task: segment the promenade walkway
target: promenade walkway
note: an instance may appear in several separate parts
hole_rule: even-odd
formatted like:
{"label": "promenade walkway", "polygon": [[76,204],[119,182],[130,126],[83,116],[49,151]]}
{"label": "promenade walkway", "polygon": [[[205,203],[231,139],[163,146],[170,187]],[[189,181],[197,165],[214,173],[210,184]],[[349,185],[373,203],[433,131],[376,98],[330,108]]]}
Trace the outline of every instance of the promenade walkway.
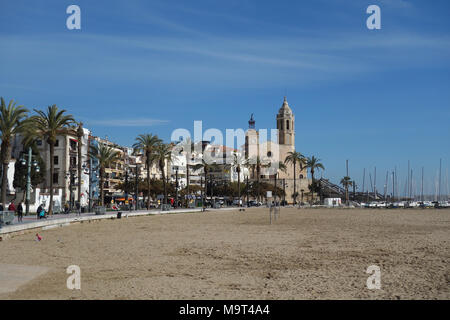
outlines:
{"label": "promenade walkway", "polygon": [[[23,216],[23,222],[18,222],[17,217],[16,216],[12,224],[0,226],[0,241],[14,234],[26,232],[27,230],[38,229],[49,229],[59,227],[66,226],[72,223],[87,221],[117,218],[117,213],[120,211],[111,211],[101,215],[97,215],[94,213],[86,213],[78,214],[74,213],[66,214],[56,214],[52,216],[49,216],[45,219],[37,219],[35,215]],[[174,209],[168,211],[163,211],[159,209],[131,211],[122,211],[122,218],[151,215],[196,212],[202,212],[201,208],[188,209],[184,208]],[[227,210],[239,210],[235,207],[215,209],[208,208],[208,211]]]}

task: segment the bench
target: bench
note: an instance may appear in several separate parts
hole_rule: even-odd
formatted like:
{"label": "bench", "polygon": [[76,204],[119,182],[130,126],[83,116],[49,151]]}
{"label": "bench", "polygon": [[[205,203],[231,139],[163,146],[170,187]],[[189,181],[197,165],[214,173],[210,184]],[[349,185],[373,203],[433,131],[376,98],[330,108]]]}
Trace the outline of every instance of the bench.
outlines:
{"label": "bench", "polygon": [[4,224],[8,225],[12,223],[14,219],[15,215],[15,212],[13,211],[0,211],[0,226]]}
{"label": "bench", "polygon": [[106,207],[102,206],[99,206],[95,207],[95,214],[98,215],[104,215],[106,212]]}
{"label": "bench", "polygon": [[161,210],[164,211],[169,211],[171,209],[171,205],[167,204],[162,204],[161,206]]}

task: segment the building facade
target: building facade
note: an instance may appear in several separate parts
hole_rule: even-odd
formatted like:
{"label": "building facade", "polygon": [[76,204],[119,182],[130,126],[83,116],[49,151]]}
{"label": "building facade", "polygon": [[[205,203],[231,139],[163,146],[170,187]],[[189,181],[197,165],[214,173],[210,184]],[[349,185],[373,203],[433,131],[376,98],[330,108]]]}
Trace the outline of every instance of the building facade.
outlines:
{"label": "building facade", "polygon": [[[289,153],[295,151],[295,116],[285,97],[283,103],[276,116],[277,137],[276,142],[268,139],[261,141],[260,131],[256,130],[255,125],[255,121],[252,116],[249,122],[249,128],[246,133],[245,144],[245,154],[248,159],[254,163],[259,163],[262,165],[254,165],[249,174],[251,179],[274,184],[276,179],[277,186],[285,191],[285,198],[287,202],[294,203],[294,185],[295,183],[295,191],[298,195],[295,201],[300,202],[305,194],[309,193],[309,187],[310,181],[307,177],[307,171],[305,167],[301,169],[297,163],[294,183],[294,176],[293,164],[286,162],[286,170],[281,170],[277,167],[279,162],[285,163],[285,160]],[[258,178],[258,171],[254,168],[260,166]],[[305,202],[306,196],[303,200]]]}

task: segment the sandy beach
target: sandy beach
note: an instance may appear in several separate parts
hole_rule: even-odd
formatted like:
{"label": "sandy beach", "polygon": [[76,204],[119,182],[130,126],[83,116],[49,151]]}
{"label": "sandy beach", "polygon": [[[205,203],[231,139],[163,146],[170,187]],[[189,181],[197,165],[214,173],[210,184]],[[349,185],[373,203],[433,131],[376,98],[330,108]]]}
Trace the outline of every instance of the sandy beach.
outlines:
{"label": "sandy beach", "polygon": [[[450,299],[450,210],[294,209],[281,209],[281,216],[270,226],[268,208],[258,208],[242,212],[236,211],[172,214],[83,223],[40,232],[43,241],[35,242],[35,231],[0,242],[0,264],[36,267],[46,271],[18,287],[15,292],[0,293],[0,299]],[[67,277],[66,268],[70,265],[78,265],[81,270],[81,290],[69,290],[66,286]],[[372,264],[381,268],[381,290],[370,290],[366,288],[367,268]]]}

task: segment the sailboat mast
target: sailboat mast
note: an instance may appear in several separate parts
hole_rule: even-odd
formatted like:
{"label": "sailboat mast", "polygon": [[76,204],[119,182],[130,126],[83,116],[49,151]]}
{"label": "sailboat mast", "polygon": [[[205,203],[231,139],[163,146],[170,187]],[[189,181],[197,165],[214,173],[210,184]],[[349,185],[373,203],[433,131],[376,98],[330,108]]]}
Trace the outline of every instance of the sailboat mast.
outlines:
{"label": "sailboat mast", "polygon": [[421,201],[424,201],[423,189],[424,173],[424,167],[422,167],[422,171],[421,182]]}
{"label": "sailboat mast", "polygon": [[394,171],[392,171],[392,202],[396,201],[395,200],[395,180]]}
{"label": "sailboat mast", "polygon": [[375,165],[374,172],[374,197],[375,201],[377,199],[376,184],[376,167]]}
{"label": "sailboat mast", "polygon": [[441,171],[442,163],[442,159],[440,159],[439,175],[438,193],[438,197],[437,201],[441,201]]}
{"label": "sailboat mast", "polygon": [[410,189],[409,191],[410,183],[410,160],[408,160],[408,164],[407,179],[407,190],[406,197],[408,198],[410,194]]}
{"label": "sailboat mast", "polygon": [[388,176],[388,170],[386,173],[386,179],[384,187],[384,201],[385,201],[388,199],[386,198],[387,192]]}

